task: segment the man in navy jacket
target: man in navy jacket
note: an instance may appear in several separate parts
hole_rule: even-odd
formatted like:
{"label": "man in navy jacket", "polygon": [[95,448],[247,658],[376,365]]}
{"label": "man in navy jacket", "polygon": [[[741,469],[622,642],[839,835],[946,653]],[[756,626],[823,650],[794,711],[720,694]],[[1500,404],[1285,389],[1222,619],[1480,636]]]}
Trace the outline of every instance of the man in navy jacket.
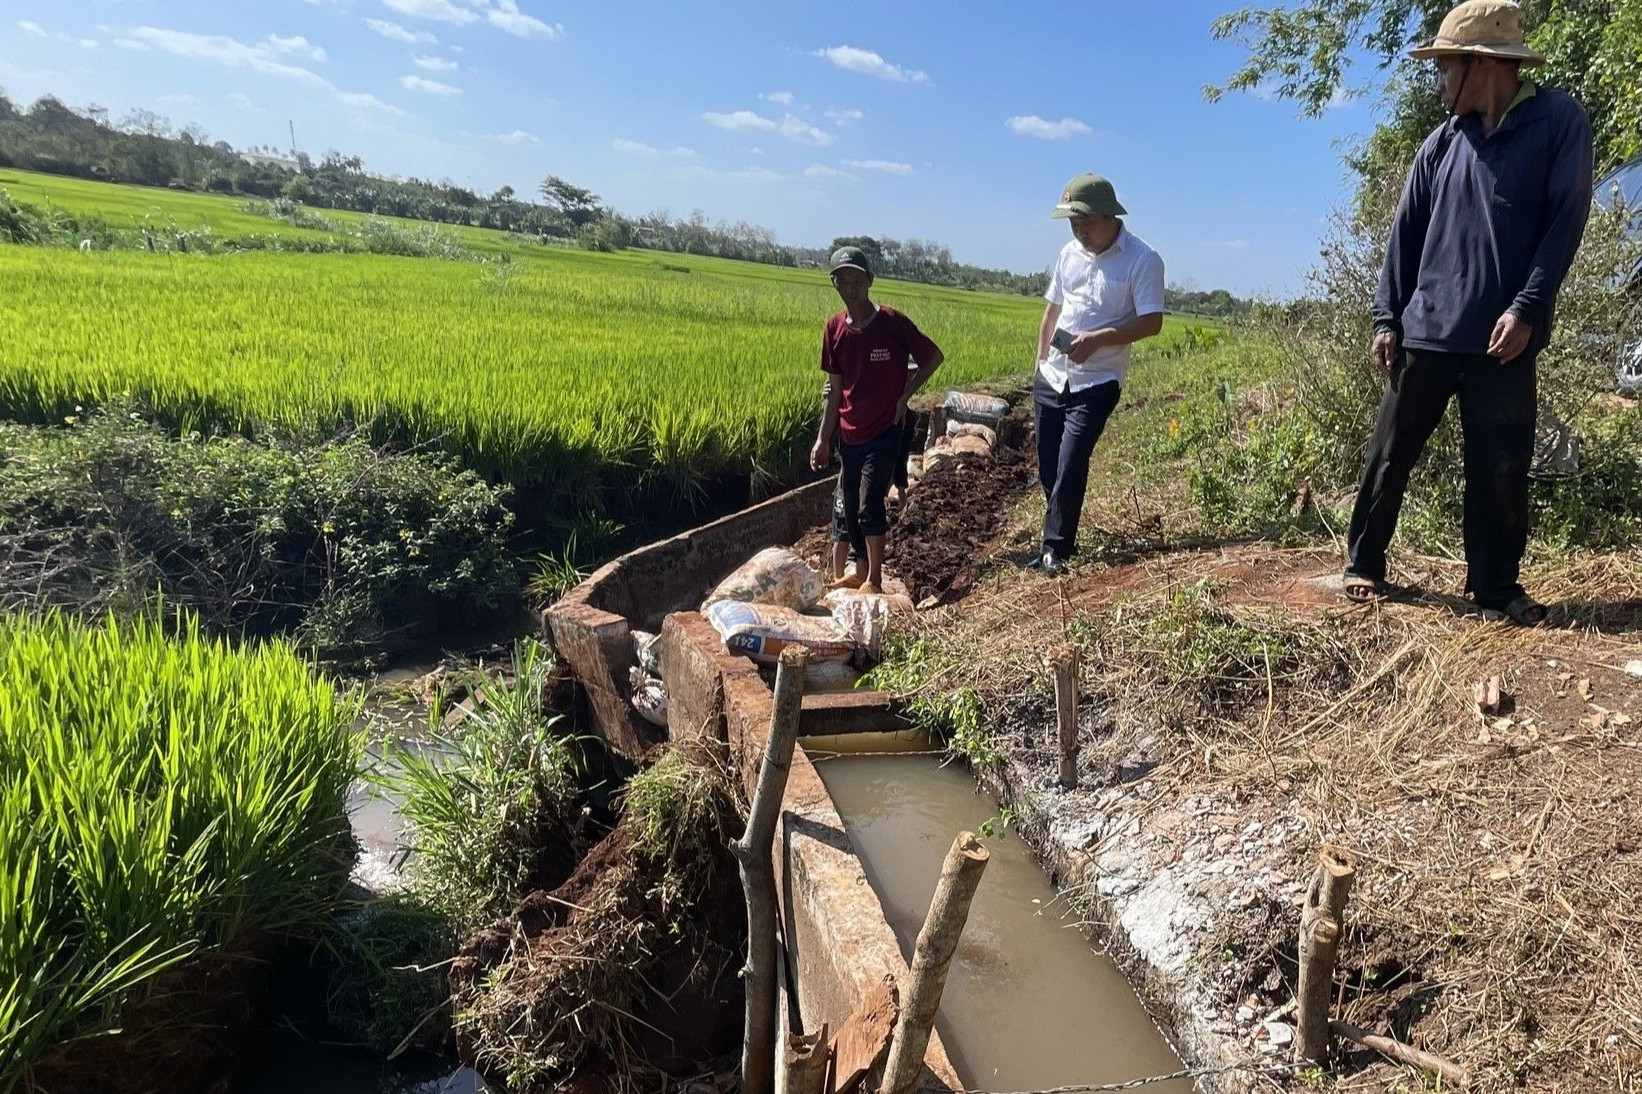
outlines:
{"label": "man in navy jacket", "polygon": [[1386,555],[1411,470],[1453,396],[1458,398],[1464,435],[1464,536],[1468,571],[1466,590],[1484,613],[1534,626],[1546,612],[1520,585],[1519,570],[1527,539],[1528,481],[1537,415],[1535,362],[1549,338],[1555,298],[1580,243],[1592,199],[1592,128],[1583,107],[1564,92],[1537,87],[1519,72],[1544,60],[1524,44],[1519,7],[1504,0],[1468,0],[1448,14],[1432,44],[1410,51],[1413,57],[1436,59],[1441,97],[1452,116],[1428,136],[1417,153],[1397,208],[1373,309],[1372,359],[1388,380],[1352,516],[1343,589],[1352,600],[1369,600],[1386,593]]}

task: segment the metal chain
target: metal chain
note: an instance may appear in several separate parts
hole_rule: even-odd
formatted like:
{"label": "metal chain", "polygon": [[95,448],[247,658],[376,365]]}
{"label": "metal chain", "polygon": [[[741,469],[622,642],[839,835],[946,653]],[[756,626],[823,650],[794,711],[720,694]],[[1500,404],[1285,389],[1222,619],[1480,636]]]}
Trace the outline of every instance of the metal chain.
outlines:
{"label": "metal chain", "polygon": [[1108,1084],[1091,1084],[1060,1086],[1037,1091],[996,1092],[976,1090],[962,1090],[955,1094],[1091,1094],[1095,1092],[1110,1092],[1131,1090],[1158,1083],[1242,1072],[1273,1076],[1290,1074],[1293,1070],[1290,1064],[1267,1064],[1259,1065],[1243,1063],[1211,1068],[1190,1068],[1167,1074]]}

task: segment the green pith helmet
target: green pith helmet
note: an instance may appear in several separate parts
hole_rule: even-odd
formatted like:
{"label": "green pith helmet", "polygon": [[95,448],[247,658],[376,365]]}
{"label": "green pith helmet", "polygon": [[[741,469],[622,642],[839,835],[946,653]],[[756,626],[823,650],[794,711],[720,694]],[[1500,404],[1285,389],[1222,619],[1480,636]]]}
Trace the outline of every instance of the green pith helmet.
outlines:
{"label": "green pith helmet", "polygon": [[1126,209],[1118,202],[1112,184],[1102,176],[1086,172],[1074,178],[1066,186],[1059,202],[1051,213],[1052,218],[1079,217],[1102,214],[1116,216],[1126,215]]}

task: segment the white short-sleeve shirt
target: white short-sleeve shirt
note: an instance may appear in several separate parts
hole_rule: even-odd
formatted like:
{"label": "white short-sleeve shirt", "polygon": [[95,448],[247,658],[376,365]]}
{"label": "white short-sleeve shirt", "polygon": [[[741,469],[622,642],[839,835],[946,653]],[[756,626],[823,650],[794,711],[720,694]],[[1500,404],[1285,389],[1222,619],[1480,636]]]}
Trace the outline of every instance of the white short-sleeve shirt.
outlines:
{"label": "white short-sleeve shirt", "polygon": [[[1148,245],[1124,226],[1108,250],[1096,255],[1075,239],[1068,242],[1059,254],[1044,298],[1062,308],[1056,325],[1074,334],[1130,323],[1140,316],[1164,312],[1164,266],[1161,257]],[[1051,347],[1048,358],[1037,365],[1042,376],[1057,392],[1078,391],[1113,380],[1122,382],[1130,365],[1131,345],[1099,349],[1083,365],[1074,364],[1061,350]]]}

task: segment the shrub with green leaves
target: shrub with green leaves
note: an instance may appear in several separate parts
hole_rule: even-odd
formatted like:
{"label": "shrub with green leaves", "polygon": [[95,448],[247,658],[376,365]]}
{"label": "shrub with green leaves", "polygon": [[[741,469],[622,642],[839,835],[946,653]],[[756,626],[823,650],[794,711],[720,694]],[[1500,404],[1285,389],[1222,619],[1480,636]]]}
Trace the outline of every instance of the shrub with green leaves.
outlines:
{"label": "shrub with green leaves", "polygon": [[327,644],[366,639],[444,615],[473,615],[517,596],[517,572],[504,540],[512,519],[502,503],[506,493],[436,455],[382,452],[359,437],[307,442],[275,438],[167,436],[128,400],[105,411],[72,416],[63,430],[0,424],[0,582],[0,601],[132,611],[158,592],[172,602],[196,610],[215,629],[298,627],[306,637]]}
{"label": "shrub with green leaves", "polygon": [[178,617],[170,627],[152,614],[127,624],[90,625],[50,612],[42,617],[0,616],[0,858],[0,1090],[6,1090],[67,1041],[115,1028],[123,1011],[153,989],[156,973],[259,935],[313,936],[329,916],[346,882],[350,862],[345,797],[359,760],[351,729],[355,710],[283,644],[238,648],[204,637],[194,617]]}

